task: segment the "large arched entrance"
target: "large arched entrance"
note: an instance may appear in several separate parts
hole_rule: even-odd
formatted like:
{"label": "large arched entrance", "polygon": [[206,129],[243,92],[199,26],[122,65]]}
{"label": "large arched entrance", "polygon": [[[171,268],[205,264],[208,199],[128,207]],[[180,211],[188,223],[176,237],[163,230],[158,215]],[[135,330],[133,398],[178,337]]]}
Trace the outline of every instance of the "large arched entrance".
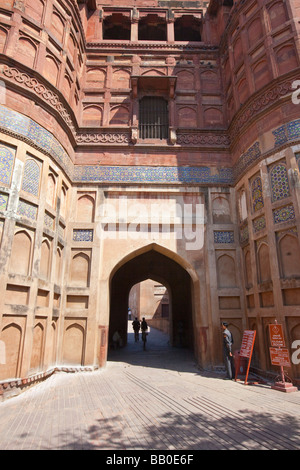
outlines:
{"label": "large arched entrance", "polygon": [[[154,246],[146,251],[135,255],[124,261],[120,266],[116,268],[112,274],[110,282],[110,311],[109,334],[109,342],[111,345],[113,333],[118,329],[121,334],[124,345],[127,341],[128,309],[128,298],[130,290],[137,283],[147,279],[151,279],[165,285],[168,289],[170,300],[170,345],[177,346],[180,338],[180,345],[194,350],[193,305],[192,296],[193,284],[191,276],[185,268],[172,258],[156,250]],[[183,326],[183,334],[181,331]]]}

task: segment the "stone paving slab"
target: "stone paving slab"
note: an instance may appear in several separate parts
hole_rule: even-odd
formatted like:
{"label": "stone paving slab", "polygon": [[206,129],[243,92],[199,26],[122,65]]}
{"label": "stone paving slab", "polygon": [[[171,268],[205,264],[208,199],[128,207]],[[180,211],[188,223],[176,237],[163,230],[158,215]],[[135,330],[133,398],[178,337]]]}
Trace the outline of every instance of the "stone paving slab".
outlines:
{"label": "stone paving slab", "polygon": [[185,350],[170,348],[165,335],[152,329],[149,336],[146,351],[142,350],[141,342],[135,344],[131,338],[126,349],[111,352],[106,368],[98,371],[69,374],[61,372],[54,374],[43,382],[17,396],[0,403],[0,450],[98,450],[127,451],[150,450],[184,451],[207,450],[273,450],[277,449],[300,450],[300,392],[287,394],[274,390],[268,385],[252,385],[222,380],[222,374],[199,371],[191,354]]}

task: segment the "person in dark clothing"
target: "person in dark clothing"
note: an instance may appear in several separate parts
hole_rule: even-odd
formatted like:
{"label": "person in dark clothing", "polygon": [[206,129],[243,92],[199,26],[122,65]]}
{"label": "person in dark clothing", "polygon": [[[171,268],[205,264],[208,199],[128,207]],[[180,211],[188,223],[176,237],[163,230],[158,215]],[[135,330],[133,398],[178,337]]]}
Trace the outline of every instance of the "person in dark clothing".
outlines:
{"label": "person in dark clothing", "polygon": [[135,342],[139,341],[139,334],[140,326],[140,322],[137,318],[136,316],[135,319],[132,323],[133,331],[134,329],[135,338]]}
{"label": "person in dark clothing", "polygon": [[144,317],[143,318],[141,324],[142,335],[143,347],[144,351],[146,347],[146,345],[147,337],[148,333],[147,331],[148,327],[147,323]]}
{"label": "person in dark clothing", "polygon": [[232,380],[235,376],[235,370],[234,365],[232,348],[233,342],[233,338],[232,334],[229,330],[228,327],[228,323],[224,322],[222,323],[223,337],[223,353],[226,371],[227,374],[225,379],[230,380]]}

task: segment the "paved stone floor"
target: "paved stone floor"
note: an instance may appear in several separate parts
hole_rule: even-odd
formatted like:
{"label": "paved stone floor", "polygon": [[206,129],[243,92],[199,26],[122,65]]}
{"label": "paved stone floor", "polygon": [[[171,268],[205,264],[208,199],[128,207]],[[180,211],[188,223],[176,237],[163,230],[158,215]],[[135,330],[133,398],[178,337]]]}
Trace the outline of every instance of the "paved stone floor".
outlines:
{"label": "paved stone floor", "polygon": [[141,342],[134,344],[133,333],[129,333],[129,345],[124,349],[111,352],[106,369],[94,372],[82,372],[74,374],[56,373],[44,382],[0,404],[0,450],[7,450],[48,450],[127,450],[174,450],[178,451],[239,449],[243,450],[300,449],[300,391],[290,394],[286,394],[273,390],[268,385],[250,385],[222,380],[222,374],[204,373],[198,370],[192,356],[185,350],[169,348],[166,335],[152,329],[148,337],[147,350],[143,351]]}

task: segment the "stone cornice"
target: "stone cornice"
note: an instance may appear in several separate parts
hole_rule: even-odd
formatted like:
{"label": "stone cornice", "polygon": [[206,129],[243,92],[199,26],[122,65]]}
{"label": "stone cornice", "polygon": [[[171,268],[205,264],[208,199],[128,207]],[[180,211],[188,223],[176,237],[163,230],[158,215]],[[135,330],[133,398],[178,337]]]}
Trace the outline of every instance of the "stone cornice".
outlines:
{"label": "stone cornice", "polygon": [[129,42],[120,41],[112,42],[100,41],[102,42],[88,43],[86,45],[86,53],[98,51],[102,52],[118,50],[135,51],[139,53],[150,50],[160,51],[175,52],[215,52],[219,50],[219,46],[204,44],[205,43],[198,44],[194,43],[176,44],[167,43],[163,41],[159,42],[141,42]]}

